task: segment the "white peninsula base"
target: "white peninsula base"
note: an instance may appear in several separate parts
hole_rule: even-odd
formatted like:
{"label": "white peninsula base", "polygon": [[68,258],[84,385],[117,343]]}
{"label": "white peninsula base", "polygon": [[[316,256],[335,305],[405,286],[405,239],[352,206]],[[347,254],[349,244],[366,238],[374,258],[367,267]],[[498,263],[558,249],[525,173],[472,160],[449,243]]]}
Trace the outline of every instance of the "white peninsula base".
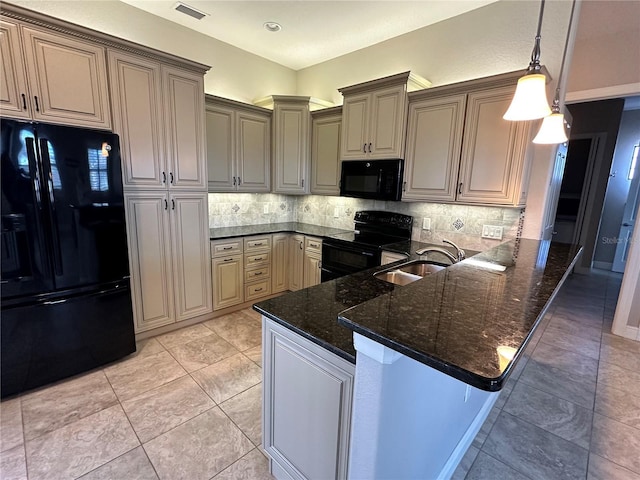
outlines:
{"label": "white peninsula base", "polygon": [[350,448],[349,479],[449,479],[484,422],[500,393],[484,391],[474,387],[397,352],[354,332],[354,343],[357,354]]}

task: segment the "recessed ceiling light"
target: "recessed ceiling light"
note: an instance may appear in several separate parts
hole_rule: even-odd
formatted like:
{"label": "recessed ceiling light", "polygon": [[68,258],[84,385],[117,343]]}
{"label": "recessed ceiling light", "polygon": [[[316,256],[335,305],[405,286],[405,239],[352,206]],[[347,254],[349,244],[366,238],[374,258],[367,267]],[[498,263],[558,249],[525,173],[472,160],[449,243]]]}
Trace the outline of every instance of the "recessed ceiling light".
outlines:
{"label": "recessed ceiling light", "polygon": [[276,22],[264,22],[264,27],[267,31],[272,32],[277,32],[281,30],[282,29],[281,25]]}

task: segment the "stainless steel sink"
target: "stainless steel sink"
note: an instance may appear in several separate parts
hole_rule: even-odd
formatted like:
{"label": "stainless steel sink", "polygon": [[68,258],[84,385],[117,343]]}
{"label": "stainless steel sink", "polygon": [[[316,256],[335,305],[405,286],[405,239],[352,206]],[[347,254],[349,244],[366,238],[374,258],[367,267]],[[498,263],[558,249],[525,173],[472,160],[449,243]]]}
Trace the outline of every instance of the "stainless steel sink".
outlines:
{"label": "stainless steel sink", "polygon": [[404,264],[385,270],[375,273],[374,277],[380,280],[399,285],[406,285],[422,278],[427,275],[437,272],[447,267],[443,265],[428,261],[422,261],[418,260]]}

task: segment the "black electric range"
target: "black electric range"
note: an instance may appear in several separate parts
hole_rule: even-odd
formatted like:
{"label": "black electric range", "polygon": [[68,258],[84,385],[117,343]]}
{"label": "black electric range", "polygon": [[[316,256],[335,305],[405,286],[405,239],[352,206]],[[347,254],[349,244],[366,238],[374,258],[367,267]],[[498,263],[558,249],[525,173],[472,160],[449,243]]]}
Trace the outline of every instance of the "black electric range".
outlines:
{"label": "black electric range", "polygon": [[357,211],[354,217],[355,231],[333,235],[323,241],[321,282],[337,278],[380,265],[381,259],[381,246],[390,244],[410,240],[413,223],[413,216],[384,211]]}

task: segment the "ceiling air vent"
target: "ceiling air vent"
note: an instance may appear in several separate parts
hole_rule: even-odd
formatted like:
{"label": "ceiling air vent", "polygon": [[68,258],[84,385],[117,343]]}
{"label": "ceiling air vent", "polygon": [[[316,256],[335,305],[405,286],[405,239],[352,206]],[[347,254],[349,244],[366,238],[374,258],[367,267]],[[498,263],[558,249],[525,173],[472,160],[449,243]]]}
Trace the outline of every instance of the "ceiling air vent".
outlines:
{"label": "ceiling air vent", "polygon": [[182,13],[192,17],[198,20],[200,20],[209,14],[207,14],[196,9],[186,4],[181,2],[177,2],[174,7],[175,10]]}

